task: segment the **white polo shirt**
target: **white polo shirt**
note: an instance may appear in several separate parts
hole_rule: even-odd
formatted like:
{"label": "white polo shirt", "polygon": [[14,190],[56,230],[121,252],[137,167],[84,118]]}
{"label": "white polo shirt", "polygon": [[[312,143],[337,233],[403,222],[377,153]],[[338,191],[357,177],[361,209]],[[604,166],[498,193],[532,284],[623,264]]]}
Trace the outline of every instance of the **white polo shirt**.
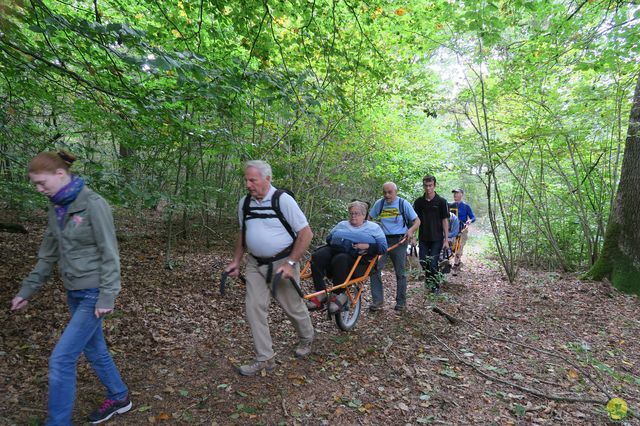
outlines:
{"label": "white polo shirt", "polygon": [[[291,245],[293,240],[278,218],[274,217],[275,218],[253,219],[246,221],[245,242],[249,253],[258,257],[272,257],[279,253]],[[279,201],[280,209],[284,217],[296,234],[308,225],[308,221],[293,197],[286,193],[281,193]],[[272,197],[277,189],[271,185],[268,193],[263,199],[259,201],[252,196],[249,207],[271,207],[271,203]],[[243,207],[246,196],[241,198],[238,207],[238,217],[241,228],[243,223]],[[275,214],[274,210],[264,210],[263,213],[268,214]]]}

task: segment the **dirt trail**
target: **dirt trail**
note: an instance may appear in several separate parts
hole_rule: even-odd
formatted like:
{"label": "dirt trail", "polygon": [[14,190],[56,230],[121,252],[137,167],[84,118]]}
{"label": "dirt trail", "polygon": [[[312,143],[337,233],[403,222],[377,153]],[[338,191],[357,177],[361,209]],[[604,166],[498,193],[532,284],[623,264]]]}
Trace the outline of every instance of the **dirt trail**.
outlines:
{"label": "dirt trail", "polygon": [[[253,356],[253,349],[243,310],[244,288],[236,283],[222,299],[212,278],[230,258],[230,244],[209,251],[193,240],[177,248],[174,270],[165,270],[161,229],[124,229],[130,236],[121,243],[124,288],[118,300],[118,311],[106,321],[106,333],[117,363],[130,387],[135,410],[114,420],[111,424],[345,424],[607,424],[608,419],[603,402],[614,396],[622,397],[637,414],[640,410],[640,305],[637,298],[619,294],[604,284],[579,282],[574,275],[524,271],[516,284],[505,282],[496,266],[469,249],[462,272],[449,278],[441,296],[434,298],[425,293],[419,280],[410,280],[408,311],[400,315],[393,310],[395,285],[391,269],[384,274],[386,303],[384,311],[370,314],[365,309],[354,332],[343,333],[321,313],[312,313],[317,333],[313,356],[302,361],[294,358],[295,333],[279,307],[273,304],[269,318],[279,366],[270,376],[243,378],[236,373],[235,366]],[[25,313],[0,313],[0,424],[37,424],[46,416],[46,360],[67,318],[61,282],[54,280],[37,297]],[[7,307],[22,278],[33,264],[42,229],[41,223],[28,234],[0,234],[0,280],[2,305]],[[80,362],[75,420],[80,423],[101,399],[100,387],[85,361]],[[454,326],[429,308],[435,304],[461,321]],[[635,417],[626,417],[627,424],[640,424]],[[576,399],[596,402],[569,402]]]}

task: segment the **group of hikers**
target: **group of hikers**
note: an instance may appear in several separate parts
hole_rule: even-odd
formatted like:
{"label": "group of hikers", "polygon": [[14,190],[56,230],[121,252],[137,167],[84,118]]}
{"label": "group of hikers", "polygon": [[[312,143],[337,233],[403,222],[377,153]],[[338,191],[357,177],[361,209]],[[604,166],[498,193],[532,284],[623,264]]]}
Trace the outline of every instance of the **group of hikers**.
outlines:
{"label": "group of hikers", "polygon": [[[365,202],[355,200],[348,204],[348,220],[341,221],[328,233],[325,244],[311,254],[311,269],[315,292],[326,290],[328,277],[335,284],[344,283],[355,264],[355,277],[363,273],[371,257],[381,256],[371,276],[372,303],[369,307],[370,311],[382,310],[384,298],[381,274],[387,258],[391,258],[397,281],[395,311],[405,311],[407,280],[405,269],[408,244],[418,245],[420,262],[425,272],[425,282],[430,283],[433,293],[438,293],[440,283],[438,268],[441,251],[448,248],[450,235],[456,236],[475,220],[472,210],[462,199],[464,192],[461,188],[453,190],[455,202],[451,207],[459,212],[458,216],[450,212],[450,207],[446,200],[436,193],[436,177],[428,175],[423,178],[424,194],[412,204],[398,196],[396,183],[388,182],[383,185],[383,198],[376,201],[370,210]],[[309,224],[293,196],[272,186],[272,168],[264,161],[254,160],[245,163],[244,178],[248,194],[238,202],[238,218],[241,228],[236,240],[233,259],[224,270],[231,277],[239,276],[242,259],[248,253],[245,269],[246,293],[245,303],[246,315],[252,333],[256,355],[253,361],[239,367],[240,375],[251,376],[263,371],[270,372],[275,368],[275,356],[268,324],[268,308],[271,301],[270,285],[273,277],[278,274],[284,280],[300,281],[300,262],[313,237]],[[331,315],[340,312],[348,301],[344,289],[303,300],[293,286],[282,284],[275,296],[297,331],[299,340],[294,350],[295,357],[305,357],[311,353],[314,334],[309,311],[322,308],[326,304]],[[454,268],[460,268],[463,242],[455,258]],[[450,230],[449,220],[454,217],[457,229]]]}
{"label": "group of hikers", "polygon": [[[48,279],[56,263],[65,288],[71,317],[49,359],[47,425],[71,425],[76,391],[76,370],[79,355],[83,352],[107,391],[105,401],[87,417],[95,425],[132,409],[129,392],[109,352],[102,330],[103,316],[113,311],[115,299],[121,289],[119,253],[111,209],[105,200],[86,186],[82,178],[71,173],[70,168],[76,157],[64,151],[39,153],[29,162],[28,175],[36,190],[50,199],[47,227],[38,254],[38,261],[11,302],[11,311],[26,307],[30,298]],[[365,202],[353,201],[348,206],[348,219],[338,223],[328,234],[326,244],[312,253],[311,266],[314,287],[317,293],[326,289],[328,279],[340,284],[347,278],[357,259],[369,260],[381,256],[371,276],[372,311],[382,310],[384,298],[381,274],[387,258],[391,258],[397,281],[395,311],[405,311],[407,282],[405,267],[408,245],[418,243],[420,261],[434,293],[439,292],[438,265],[441,251],[449,248],[451,232],[457,234],[475,219],[472,210],[462,199],[465,191],[455,188],[453,209],[458,212],[455,226],[448,202],[436,192],[436,177],[426,175],[423,179],[424,194],[412,204],[397,195],[398,187],[392,181],[383,184],[383,198],[376,201],[370,210]],[[233,277],[239,276],[242,262],[246,251],[245,279],[246,283],[245,308],[255,347],[256,358],[237,369],[242,376],[250,376],[275,369],[275,357],[267,317],[271,300],[270,283],[275,277],[300,282],[300,260],[312,241],[313,233],[304,214],[291,194],[272,185],[272,170],[267,162],[256,160],[244,164],[244,180],[248,194],[237,203],[240,231],[236,239],[232,261],[225,268],[225,273]],[[346,308],[347,298],[343,290],[304,300],[292,285],[281,285],[275,297],[296,329],[299,338],[294,355],[303,359],[311,353],[314,333],[309,311],[326,307],[332,315]],[[455,258],[454,268],[460,268],[461,247]],[[366,267],[364,263],[356,265],[356,273],[363,273]]]}

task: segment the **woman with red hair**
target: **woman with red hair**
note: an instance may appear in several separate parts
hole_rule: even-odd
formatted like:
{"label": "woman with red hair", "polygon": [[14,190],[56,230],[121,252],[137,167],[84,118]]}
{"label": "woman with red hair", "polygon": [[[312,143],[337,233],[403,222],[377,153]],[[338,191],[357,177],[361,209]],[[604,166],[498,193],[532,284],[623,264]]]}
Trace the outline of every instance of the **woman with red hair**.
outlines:
{"label": "woman with red hair", "polygon": [[115,414],[129,411],[132,405],[125,385],[107,347],[102,328],[102,316],[113,311],[115,299],[120,290],[120,271],[119,254],[111,209],[103,198],[86,187],[83,179],[70,173],[70,167],[76,158],[67,152],[43,152],[34,157],[28,166],[28,176],[38,192],[48,197],[51,202],[48,215],[48,226],[39,250],[37,263],[31,273],[24,279],[20,290],[11,303],[11,310],[26,308],[29,299],[48,279],[56,262],[66,291],[71,317],[49,359],[49,371],[48,412],[47,425],[71,425],[76,391],[76,376],[77,362],[81,353],[85,355],[107,391],[106,400],[89,417],[90,422],[96,424],[107,420]]}

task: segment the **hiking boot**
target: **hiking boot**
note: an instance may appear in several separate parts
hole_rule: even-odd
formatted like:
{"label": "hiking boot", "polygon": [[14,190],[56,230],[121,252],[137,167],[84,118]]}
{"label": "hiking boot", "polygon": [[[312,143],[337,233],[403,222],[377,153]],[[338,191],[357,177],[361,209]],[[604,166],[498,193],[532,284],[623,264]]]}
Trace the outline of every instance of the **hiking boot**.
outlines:
{"label": "hiking boot", "polygon": [[374,302],[370,304],[369,304],[368,308],[370,312],[382,311],[383,309],[383,302]]}
{"label": "hiking boot", "polygon": [[445,260],[439,264],[439,271],[444,274],[446,274],[450,273],[452,268],[450,263],[449,260]]}
{"label": "hiking boot", "polygon": [[241,375],[246,376],[253,376],[259,373],[264,370],[268,373],[273,371],[276,365],[275,358],[272,357],[271,359],[263,361],[256,361],[252,364],[243,365],[238,370]]}
{"label": "hiking boot", "polygon": [[309,311],[313,311],[318,310],[322,308],[326,302],[327,298],[327,294],[322,294],[322,295],[308,299],[305,302],[306,305]]}
{"label": "hiking boot", "polygon": [[295,356],[299,358],[303,358],[311,354],[312,350],[312,346],[313,338],[309,339],[300,339],[300,340],[294,352]]}
{"label": "hiking boot", "polygon": [[88,417],[88,421],[93,424],[98,424],[106,421],[116,414],[120,414],[124,413],[128,411],[132,408],[132,404],[128,396],[121,400],[117,400],[107,399],[103,402],[101,406],[92,412]]}
{"label": "hiking boot", "polygon": [[394,308],[395,311],[402,312],[406,311],[406,305],[404,305],[396,304]]}
{"label": "hiking boot", "polygon": [[342,310],[348,299],[348,297],[345,293],[341,293],[337,295],[333,295],[330,299],[329,306],[329,311],[331,314],[335,314]]}

